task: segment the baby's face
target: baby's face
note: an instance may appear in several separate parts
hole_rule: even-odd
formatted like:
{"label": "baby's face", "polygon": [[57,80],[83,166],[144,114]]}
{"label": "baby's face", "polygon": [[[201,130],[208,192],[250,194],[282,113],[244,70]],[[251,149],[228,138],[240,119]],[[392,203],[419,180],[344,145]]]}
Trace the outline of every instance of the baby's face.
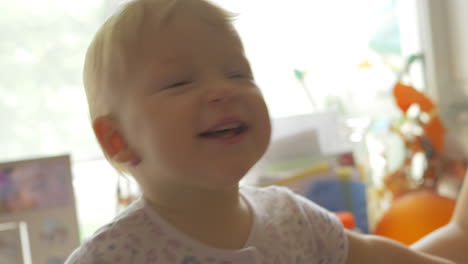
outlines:
{"label": "baby's face", "polygon": [[270,124],[267,108],[260,91],[254,82],[249,63],[245,57],[242,45],[237,35],[226,29],[221,29],[193,17],[175,17],[169,24],[164,26],[155,34],[149,35],[145,38],[146,46],[145,60],[142,64],[138,81],[128,94],[128,102],[121,112],[121,123],[124,135],[130,146],[142,160],[141,167],[143,184],[179,184],[210,188],[224,188],[235,185],[248,170],[256,163],[266,150],[270,137]]}

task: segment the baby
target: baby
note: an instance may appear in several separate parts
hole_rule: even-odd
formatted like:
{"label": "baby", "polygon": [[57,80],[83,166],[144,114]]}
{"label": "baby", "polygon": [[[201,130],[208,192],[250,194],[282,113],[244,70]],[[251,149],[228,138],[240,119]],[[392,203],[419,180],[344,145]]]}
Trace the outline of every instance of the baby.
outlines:
{"label": "baby", "polygon": [[[255,82],[239,36],[231,24],[232,15],[205,0],[135,0],[129,2],[104,24],[89,47],[84,68],[84,80],[94,132],[107,158],[116,168],[132,175],[141,186],[142,196],[109,224],[103,227],[70,256],[66,263],[175,263],[179,264],[224,263],[278,263],[283,264],[324,263],[452,263],[465,254],[461,248],[467,239],[467,213],[465,207],[460,207],[453,223],[421,242],[412,249],[383,238],[356,234],[345,230],[335,216],[309,201],[284,188],[239,187],[239,181],[266,151],[270,137],[269,115],[261,93]],[[463,202],[468,201],[468,190],[464,191]]]}

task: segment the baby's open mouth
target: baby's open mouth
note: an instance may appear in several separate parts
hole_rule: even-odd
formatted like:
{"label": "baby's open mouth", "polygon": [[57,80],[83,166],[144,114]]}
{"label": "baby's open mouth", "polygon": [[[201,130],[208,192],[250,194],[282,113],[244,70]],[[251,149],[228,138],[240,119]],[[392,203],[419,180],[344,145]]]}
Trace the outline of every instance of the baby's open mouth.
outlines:
{"label": "baby's open mouth", "polygon": [[244,132],[248,129],[248,127],[245,123],[241,122],[234,122],[224,125],[220,126],[214,129],[204,132],[200,133],[199,136],[205,138],[219,138],[223,139],[227,138],[231,138],[240,134]]}

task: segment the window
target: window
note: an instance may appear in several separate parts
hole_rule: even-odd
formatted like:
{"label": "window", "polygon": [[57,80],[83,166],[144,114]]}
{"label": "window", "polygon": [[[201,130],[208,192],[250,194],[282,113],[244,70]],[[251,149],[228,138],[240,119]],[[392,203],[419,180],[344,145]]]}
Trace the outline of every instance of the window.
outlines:
{"label": "window", "polygon": [[[251,61],[258,83],[263,90],[271,111],[272,116],[276,117],[307,113],[311,111],[333,108],[348,117],[397,114],[390,95],[391,89],[396,80],[398,72],[402,70],[408,57],[422,52],[420,46],[417,1],[378,0],[348,1],[337,0],[323,1],[312,1],[292,0],[285,3],[281,1],[258,1],[240,0],[236,1],[216,0],[215,2],[240,14],[236,25],[244,42],[247,54]],[[418,88],[423,89],[422,69],[420,65],[412,68],[412,80]],[[302,84],[297,77],[297,73],[305,73]],[[308,98],[304,85],[310,94],[311,100]]]}
{"label": "window", "polygon": [[[67,153],[71,153],[75,165],[74,170],[79,218],[83,236],[89,235],[97,226],[110,219],[115,211],[112,202],[114,198],[115,175],[102,160],[102,155],[90,130],[85,96],[82,90],[81,72],[85,51],[93,34],[109,13],[109,8],[106,1],[100,0],[73,1],[55,0],[32,1],[28,0],[2,1],[2,16],[0,20],[1,41],[0,46],[1,71],[0,80],[0,121],[3,125],[0,131],[0,160],[22,159]],[[98,166],[91,160],[100,159],[102,165]]]}
{"label": "window", "polygon": [[[398,72],[409,55],[421,53],[419,42],[416,0],[368,0],[358,1],[330,0],[326,1],[294,0],[286,1],[244,0],[214,0],[220,5],[239,14],[236,24],[242,38],[259,85],[263,91],[273,117],[281,117],[330,108],[336,109],[348,117],[395,114],[391,99],[390,90]],[[2,1],[3,14],[0,20],[0,31],[2,38],[0,45],[1,72],[0,79],[0,121],[3,125],[0,131],[0,160],[9,160],[66,153],[72,153],[79,218],[83,237],[89,236],[97,228],[111,219],[115,211],[116,174],[104,160],[90,129],[85,98],[82,88],[81,73],[85,51],[94,33],[118,2],[113,0],[40,0]],[[424,89],[424,79],[420,66],[412,79],[420,89]],[[311,96],[314,106],[310,103],[304,85]]]}

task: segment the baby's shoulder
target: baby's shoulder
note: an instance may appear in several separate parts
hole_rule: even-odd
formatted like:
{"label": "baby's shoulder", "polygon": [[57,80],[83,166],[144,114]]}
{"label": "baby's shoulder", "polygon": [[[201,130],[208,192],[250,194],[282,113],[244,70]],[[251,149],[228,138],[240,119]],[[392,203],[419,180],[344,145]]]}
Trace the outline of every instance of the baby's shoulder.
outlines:
{"label": "baby's shoulder", "polygon": [[294,193],[287,188],[281,186],[271,185],[263,187],[255,186],[242,186],[240,190],[242,194],[248,198],[264,203],[267,202],[273,202],[286,201],[285,198],[289,199],[294,196]]}
{"label": "baby's shoulder", "polygon": [[[296,193],[285,187],[272,186],[260,188],[250,187],[244,191],[252,202],[257,217],[265,228],[265,233],[270,233],[273,238],[268,241],[283,241],[288,240],[298,248],[310,254],[310,261],[321,259],[320,263],[342,263],[346,257],[348,248],[348,242],[342,224],[334,214],[326,210],[315,203]],[[305,259],[309,259],[309,254]]]}
{"label": "baby's shoulder", "polygon": [[285,187],[273,186],[259,188],[249,187],[243,191],[244,194],[251,203],[256,214],[266,221],[280,223],[282,227],[286,223],[301,223],[303,229],[310,233],[318,233],[324,230],[331,230],[341,236],[343,235],[343,227],[341,223],[334,214],[318,205],[312,201],[300,195]]}
{"label": "baby's shoulder", "polygon": [[288,188],[279,186],[269,186],[265,187],[246,187],[242,188],[242,193],[254,204],[261,208],[269,209],[273,208],[280,209],[285,209],[280,211],[274,210],[283,214],[288,212],[291,210],[299,210],[306,214],[320,214],[326,212],[325,210],[316,204],[309,200],[295,193]]}

